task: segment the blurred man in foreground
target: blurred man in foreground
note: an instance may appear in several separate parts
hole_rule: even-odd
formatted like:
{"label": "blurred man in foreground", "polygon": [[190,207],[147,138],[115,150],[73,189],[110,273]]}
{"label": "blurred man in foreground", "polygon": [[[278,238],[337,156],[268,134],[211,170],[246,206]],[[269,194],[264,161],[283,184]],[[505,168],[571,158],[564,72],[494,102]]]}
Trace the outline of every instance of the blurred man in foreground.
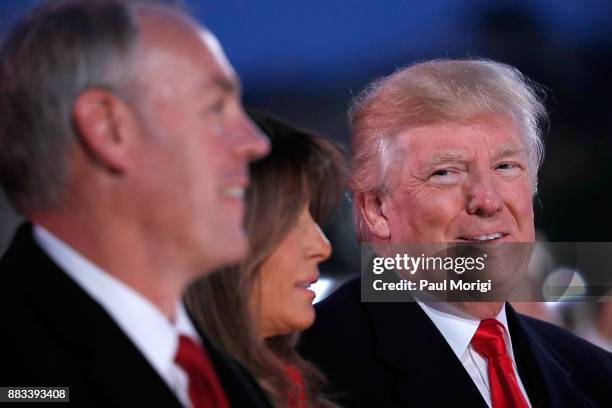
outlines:
{"label": "blurred man in foreground", "polygon": [[86,406],[268,406],[258,387],[240,367],[217,352],[194,327],[179,300],[185,287],[204,272],[241,259],[248,245],[243,227],[243,191],[248,182],[248,162],[265,154],[269,145],[243,112],[237,79],[214,36],[183,12],[160,2],[118,0],[48,1],[22,20],[9,34],[0,54],[0,180],[12,204],[31,223],[22,227],[0,264],[0,313],[4,327],[0,350],[0,386],[70,386],[70,401]]}
{"label": "blurred man in foreground", "polygon": [[[537,188],[537,172],[544,153],[539,126],[546,114],[536,89],[516,70],[503,64],[482,60],[439,60],[412,65],[373,84],[356,100],[351,111],[352,149],[352,188],[354,199],[354,214],[359,241],[376,243],[461,243],[483,246],[535,241],[532,201]],[[340,403],[349,407],[427,407],[450,406],[488,407],[572,407],[603,406],[610,402],[609,384],[612,379],[612,355],[554,326],[516,313],[503,299],[485,302],[456,302],[360,303],[360,283],[358,279],[345,285],[318,306],[315,325],[303,335],[301,350],[306,358],[319,364],[331,383],[330,394],[339,396]]]}

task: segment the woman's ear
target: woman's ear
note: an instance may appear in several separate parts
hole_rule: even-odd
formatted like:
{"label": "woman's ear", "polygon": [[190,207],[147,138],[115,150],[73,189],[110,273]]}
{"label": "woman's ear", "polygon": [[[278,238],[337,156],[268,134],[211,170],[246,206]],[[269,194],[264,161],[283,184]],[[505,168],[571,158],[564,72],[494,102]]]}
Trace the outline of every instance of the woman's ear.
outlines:
{"label": "woman's ear", "polygon": [[118,173],[124,173],[131,165],[133,154],[132,147],[138,137],[139,130],[133,109],[122,99],[108,90],[96,88],[92,88],[84,91],[78,96],[73,106],[72,119],[79,140],[91,159],[113,172]]}
{"label": "woman's ear", "polygon": [[386,240],[390,238],[391,233],[388,220],[383,210],[383,200],[380,195],[373,193],[363,193],[358,196],[358,206],[364,220],[371,234],[373,234],[377,239]]}

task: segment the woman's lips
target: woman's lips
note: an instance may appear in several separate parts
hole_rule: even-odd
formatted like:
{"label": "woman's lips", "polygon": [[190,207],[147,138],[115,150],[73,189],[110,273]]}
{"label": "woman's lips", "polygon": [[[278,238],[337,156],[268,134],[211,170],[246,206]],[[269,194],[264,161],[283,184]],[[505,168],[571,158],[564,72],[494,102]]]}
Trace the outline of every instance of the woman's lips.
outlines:
{"label": "woman's lips", "polygon": [[318,274],[316,275],[311,277],[307,279],[299,281],[295,283],[295,287],[307,293],[314,298],[316,295],[314,291],[310,289],[310,286],[316,282],[317,282],[318,278]]}

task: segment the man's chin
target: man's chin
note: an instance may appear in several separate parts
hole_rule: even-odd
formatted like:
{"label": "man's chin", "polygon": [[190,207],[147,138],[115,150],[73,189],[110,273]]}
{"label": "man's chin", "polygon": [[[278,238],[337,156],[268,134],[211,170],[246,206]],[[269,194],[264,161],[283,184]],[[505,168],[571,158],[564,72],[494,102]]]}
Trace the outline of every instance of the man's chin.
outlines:
{"label": "man's chin", "polygon": [[496,318],[500,312],[503,306],[504,302],[452,302],[453,306],[465,313],[478,320],[491,319]]}
{"label": "man's chin", "polygon": [[220,237],[214,244],[210,246],[213,250],[209,252],[210,256],[211,264],[214,264],[213,269],[217,269],[226,266],[232,265],[238,263],[243,260],[247,253],[248,249],[248,238],[245,232],[241,229],[240,231],[236,231],[232,236],[224,239]]}

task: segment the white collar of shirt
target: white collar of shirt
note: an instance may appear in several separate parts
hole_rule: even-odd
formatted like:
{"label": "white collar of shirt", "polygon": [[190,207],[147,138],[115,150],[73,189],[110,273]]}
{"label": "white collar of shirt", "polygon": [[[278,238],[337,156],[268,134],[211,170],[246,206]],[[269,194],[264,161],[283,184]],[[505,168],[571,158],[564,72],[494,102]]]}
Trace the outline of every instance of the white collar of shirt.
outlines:
{"label": "white collar of shirt", "polygon": [[162,312],[145,297],[115,277],[99,268],[43,227],[36,224],[33,228],[34,239],[53,261],[87,293],[104,308],[122,330],[136,346],[156,371],[172,389],[176,383],[174,359],[177,351],[179,335],[186,335],[201,344],[200,338],[181,302],[177,304],[174,323],[170,321]]}
{"label": "white collar of shirt", "polygon": [[[492,406],[487,367],[487,360],[477,353],[470,344],[472,339],[478,328],[480,321],[469,316],[448,303],[442,302],[417,302],[438,329],[472,379],[488,406]],[[518,373],[514,357],[505,308],[505,303],[496,318],[504,326],[504,337],[507,353],[512,362],[514,371],[521,391],[527,403],[531,408],[531,403]]]}
{"label": "white collar of shirt", "polygon": [[[469,317],[450,304],[443,302],[417,302],[423,310],[432,321],[445,339],[457,357],[460,358],[470,345],[471,340],[479,326],[480,320]],[[499,314],[495,318],[504,326],[504,339],[509,356],[514,360],[510,336],[504,304]]]}

